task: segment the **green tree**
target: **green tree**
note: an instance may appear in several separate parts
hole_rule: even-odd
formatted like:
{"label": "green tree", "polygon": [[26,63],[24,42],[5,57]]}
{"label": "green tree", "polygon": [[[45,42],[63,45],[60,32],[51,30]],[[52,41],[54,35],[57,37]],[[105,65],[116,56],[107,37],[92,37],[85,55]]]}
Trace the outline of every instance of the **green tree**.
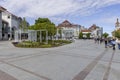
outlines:
{"label": "green tree", "polygon": [[20,29],[24,31],[25,32],[28,28],[27,22],[25,18],[26,17],[24,17],[21,22],[20,25]]}
{"label": "green tree", "polygon": [[86,35],[87,39],[91,39],[90,38],[91,33],[87,33]]}
{"label": "green tree", "polygon": [[79,34],[79,39],[82,39],[83,37],[83,33],[81,31]]}
{"label": "green tree", "polygon": [[25,39],[26,36],[25,33],[28,29],[28,25],[26,20],[25,17],[24,17],[21,22],[19,26],[21,31],[24,33],[20,34],[23,36],[21,37]]}
{"label": "green tree", "polygon": [[59,28],[58,32],[60,35],[60,39],[62,36],[62,30],[63,29]]}
{"label": "green tree", "polygon": [[109,34],[105,32],[105,34],[104,32],[102,36],[105,38],[106,38],[110,35]]}
{"label": "green tree", "polygon": [[115,30],[111,32],[113,34],[111,35],[115,37]]}
{"label": "green tree", "polygon": [[35,20],[35,24],[42,23],[50,23],[51,25],[51,21],[47,18],[37,18],[39,19]]}
{"label": "green tree", "polygon": [[119,40],[120,38],[120,30],[116,30],[118,31],[115,31],[114,35],[115,33],[115,38],[116,36]]}
{"label": "green tree", "polygon": [[[56,30],[57,30],[54,23],[53,23],[47,18],[37,18],[39,19],[35,20],[35,24],[30,27],[29,29],[36,30],[47,30],[48,31],[48,35],[51,39],[52,41],[52,37],[56,34]],[[42,36],[45,38],[46,33],[44,32],[42,32]]]}

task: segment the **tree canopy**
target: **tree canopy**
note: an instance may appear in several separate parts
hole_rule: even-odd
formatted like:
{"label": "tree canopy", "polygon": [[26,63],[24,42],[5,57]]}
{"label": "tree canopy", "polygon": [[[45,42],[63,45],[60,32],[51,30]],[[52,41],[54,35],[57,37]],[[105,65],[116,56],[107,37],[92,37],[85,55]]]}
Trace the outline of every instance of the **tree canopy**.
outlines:
{"label": "tree canopy", "polygon": [[58,30],[59,35],[60,33],[60,38],[62,38],[62,29],[60,27]]}
{"label": "tree canopy", "polygon": [[105,38],[106,38],[110,35],[109,34],[105,32],[105,34],[104,32],[102,36]]}
{"label": "tree canopy", "polygon": [[87,33],[86,35],[89,40],[90,38],[91,33]]}
{"label": "tree canopy", "polygon": [[[34,30],[47,30],[48,32],[48,36],[52,37],[53,36],[56,34],[56,29],[55,24],[51,22],[48,18],[37,18],[39,19],[35,20],[35,24],[30,27],[29,29]],[[46,33],[41,34],[44,35]]]}
{"label": "tree canopy", "polygon": [[20,29],[22,29],[24,31],[28,29],[27,21],[26,21],[25,17],[24,17],[21,22],[20,25]]}
{"label": "tree canopy", "polygon": [[83,33],[81,31],[79,34],[79,39],[82,39],[83,37]]}
{"label": "tree canopy", "polygon": [[120,30],[118,30],[114,32],[115,37],[119,38],[120,40]]}
{"label": "tree canopy", "polygon": [[47,18],[37,18],[39,19],[35,20],[35,24],[42,23],[50,23],[51,25],[51,21]]}

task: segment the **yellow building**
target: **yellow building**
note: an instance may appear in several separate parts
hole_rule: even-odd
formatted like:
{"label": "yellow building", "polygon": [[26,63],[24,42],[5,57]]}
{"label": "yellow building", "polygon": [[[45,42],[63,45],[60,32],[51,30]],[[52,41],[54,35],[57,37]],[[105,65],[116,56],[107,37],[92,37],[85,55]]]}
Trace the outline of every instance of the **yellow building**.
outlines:
{"label": "yellow building", "polygon": [[112,31],[112,37],[115,38],[115,31],[120,30],[120,23],[118,17],[117,20],[115,24],[115,29],[116,30]]}

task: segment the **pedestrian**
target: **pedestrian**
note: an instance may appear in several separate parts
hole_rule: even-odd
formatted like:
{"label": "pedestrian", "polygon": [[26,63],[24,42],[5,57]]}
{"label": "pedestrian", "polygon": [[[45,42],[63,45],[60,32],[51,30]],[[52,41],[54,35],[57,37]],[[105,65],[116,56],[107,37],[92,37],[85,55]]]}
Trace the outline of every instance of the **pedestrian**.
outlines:
{"label": "pedestrian", "polygon": [[8,34],[8,40],[10,40],[10,34]]}
{"label": "pedestrian", "polygon": [[120,51],[120,40],[118,39],[116,39],[116,43],[118,44],[118,48]]}
{"label": "pedestrian", "polygon": [[105,48],[107,48],[108,41],[106,37],[104,40],[105,44]]}
{"label": "pedestrian", "polygon": [[98,45],[100,40],[98,37],[97,40]]}
{"label": "pedestrian", "polygon": [[118,43],[118,48],[120,51],[120,43]]}
{"label": "pedestrian", "polygon": [[112,39],[108,39],[108,45],[109,47],[113,47],[112,43]]}
{"label": "pedestrian", "polygon": [[115,50],[115,45],[116,43],[114,38],[111,42],[112,44],[113,50]]}
{"label": "pedestrian", "polygon": [[104,39],[100,38],[100,44],[104,41],[102,40]]}
{"label": "pedestrian", "polygon": [[95,44],[97,42],[97,38],[94,38]]}

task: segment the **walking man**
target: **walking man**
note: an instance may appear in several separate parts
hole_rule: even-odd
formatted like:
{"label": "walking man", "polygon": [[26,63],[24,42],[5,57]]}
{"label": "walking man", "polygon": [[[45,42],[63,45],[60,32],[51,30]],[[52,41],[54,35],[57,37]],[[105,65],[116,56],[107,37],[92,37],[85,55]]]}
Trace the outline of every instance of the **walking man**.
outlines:
{"label": "walking man", "polygon": [[115,50],[115,45],[116,43],[114,38],[111,42],[112,44],[113,50]]}
{"label": "walking man", "polygon": [[105,44],[105,48],[107,48],[108,41],[106,37],[104,40]]}

